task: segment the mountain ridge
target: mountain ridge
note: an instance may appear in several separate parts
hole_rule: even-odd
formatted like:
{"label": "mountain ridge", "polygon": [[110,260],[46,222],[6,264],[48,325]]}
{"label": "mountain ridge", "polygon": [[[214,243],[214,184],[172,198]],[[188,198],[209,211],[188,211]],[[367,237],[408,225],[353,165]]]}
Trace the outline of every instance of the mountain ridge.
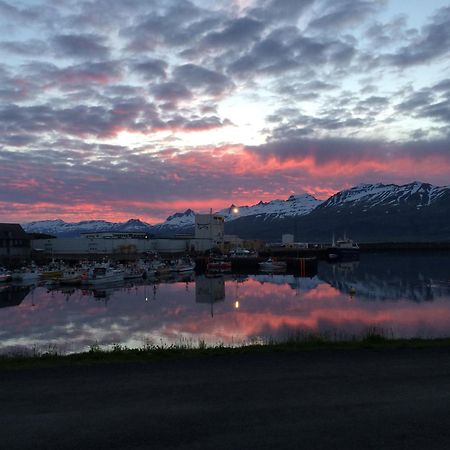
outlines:
{"label": "mountain ridge", "polygon": [[[434,186],[428,183],[416,181],[402,185],[377,183],[373,184],[362,184],[337,192],[325,200],[318,200],[310,194],[291,195],[287,200],[273,200],[249,206],[238,206],[238,213],[233,212],[234,205],[216,212],[224,217],[226,234],[236,234],[243,238],[280,239],[282,233],[291,233],[295,235],[296,240],[311,242],[329,240],[332,233],[347,233],[356,239],[374,241],[390,238],[403,240],[407,237],[420,240],[432,238],[450,239],[450,231],[447,217],[450,217],[450,186]],[[85,232],[106,231],[140,231],[163,236],[181,233],[193,233],[196,212],[189,208],[183,212],[178,212],[171,215],[162,223],[151,225],[138,219],[132,219],[122,223],[113,223],[102,220],[67,223],[59,219],[47,221],[37,221],[22,225],[26,231],[52,234],[59,236],[75,236]]]}

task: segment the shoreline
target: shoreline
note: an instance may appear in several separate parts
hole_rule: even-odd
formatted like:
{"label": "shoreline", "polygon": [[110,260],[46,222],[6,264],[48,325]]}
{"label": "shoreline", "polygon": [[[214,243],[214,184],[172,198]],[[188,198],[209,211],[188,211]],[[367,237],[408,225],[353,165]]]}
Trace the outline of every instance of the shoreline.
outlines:
{"label": "shoreline", "polygon": [[71,365],[81,365],[154,362],[166,360],[178,360],[219,356],[225,356],[230,357],[246,355],[267,354],[287,354],[307,352],[318,352],[329,351],[335,353],[350,351],[362,351],[444,349],[450,349],[450,337],[428,339],[424,338],[390,338],[378,333],[370,333],[363,337],[339,341],[335,340],[328,340],[319,336],[313,336],[279,342],[270,342],[259,344],[245,344],[234,347],[219,344],[209,346],[200,340],[197,346],[187,345],[173,345],[147,346],[140,348],[129,348],[117,344],[107,348],[102,348],[95,343],[88,351],[66,354],[58,353],[54,350],[43,351],[29,350],[30,353],[15,352],[0,354],[0,369],[22,369],[44,367],[61,367]]}

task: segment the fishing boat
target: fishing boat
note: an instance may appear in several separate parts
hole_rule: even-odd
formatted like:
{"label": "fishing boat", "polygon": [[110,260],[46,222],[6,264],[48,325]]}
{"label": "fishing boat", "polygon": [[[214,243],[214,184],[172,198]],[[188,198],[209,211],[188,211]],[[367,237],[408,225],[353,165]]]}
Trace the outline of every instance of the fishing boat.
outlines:
{"label": "fishing boat", "polygon": [[344,237],[339,239],[335,241],[333,236],[332,246],[328,250],[328,259],[331,261],[336,260],[347,259],[351,259],[358,258],[360,253],[359,245],[345,235]]}
{"label": "fishing boat", "polygon": [[156,275],[154,274],[159,275],[170,273],[170,268],[157,254],[152,256],[150,260],[145,262],[145,268],[147,277],[150,277]]}
{"label": "fishing boat", "polygon": [[38,280],[40,276],[40,272],[38,268],[34,266],[29,266],[31,267],[23,267],[17,270],[14,270],[11,275],[13,281],[19,281],[17,282],[28,283],[26,282],[32,283]]}
{"label": "fishing boat", "polygon": [[81,284],[83,277],[87,270],[83,270],[78,268],[71,268],[69,269],[64,270],[61,276],[58,281],[62,284],[72,285]]}
{"label": "fishing boat", "polygon": [[163,276],[169,275],[171,272],[171,267],[167,264],[163,262],[160,262],[154,269],[150,269],[150,275],[148,271],[146,275],[150,276],[152,275]]}
{"label": "fishing boat", "polygon": [[82,281],[84,284],[93,285],[98,285],[111,283],[122,282],[124,279],[124,272],[122,269],[114,267],[106,263],[107,264],[95,265],[91,270],[84,274]]}
{"label": "fishing boat", "polygon": [[175,272],[182,272],[193,271],[195,268],[195,262],[190,259],[189,257],[184,257],[186,258],[181,258],[171,262],[170,266],[170,271]]}
{"label": "fishing boat", "polygon": [[0,281],[1,283],[8,282],[12,280],[12,277],[10,273],[4,269],[0,268]]}
{"label": "fishing boat", "polygon": [[223,257],[217,256],[215,257],[211,257],[208,262],[206,266],[206,272],[209,273],[222,273],[231,272],[232,268],[232,263],[228,260]]}
{"label": "fishing boat", "polygon": [[287,265],[285,261],[277,261],[270,258],[265,261],[259,263],[259,267],[261,271],[282,271],[286,270]]}
{"label": "fishing boat", "polygon": [[40,278],[46,280],[59,278],[62,276],[63,272],[65,269],[64,265],[61,261],[59,263],[54,260],[52,260],[49,264],[43,267],[40,271]]}
{"label": "fishing boat", "polygon": [[143,278],[146,273],[146,271],[144,268],[137,265],[130,265],[122,268],[122,269],[124,273],[124,279],[136,279]]}

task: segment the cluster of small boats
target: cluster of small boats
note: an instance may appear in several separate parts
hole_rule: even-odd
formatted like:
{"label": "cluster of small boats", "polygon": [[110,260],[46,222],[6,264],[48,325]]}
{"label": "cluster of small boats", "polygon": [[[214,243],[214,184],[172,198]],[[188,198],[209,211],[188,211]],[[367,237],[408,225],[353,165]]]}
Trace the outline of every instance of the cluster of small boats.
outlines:
{"label": "cluster of small boats", "polygon": [[[7,282],[11,281],[25,283],[49,282],[64,285],[73,285],[94,286],[125,281],[134,279],[169,276],[175,273],[194,272],[196,263],[187,255],[176,259],[164,260],[157,253],[145,255],[142,259],[127,263],[120,263],[109,260],[98,262],[82,261],[75,264],[55,260],[44,266],[38,266],[34,264],[15,270],[10,271],[0,268],[0,282]],[[206,261],[206,266],[201,263],[198,269],[210,276],[248,269],[263,272],[283,272],[287,270],[287,261],[271,257],[262,261],[256,252],[245,249],[238,248],[228,255],[210,254]]]}
{"label": "cluster of small boats", "polygon": [[0,269],[0,282],[8,282],[35,283],[41,281],[52,281],[66,285],[99,285],[120,282],[128,280],[174,273],[192,271],[195,269],[195,262],[188,257],[181,258],[169,261],[164,261],[159,258],[154,258],[147,260],[139,260],[135,262],[127,264],[116,263],[111,261],[93,262],[81,262],[74,265],[69,265],[61,261],[53,261],[49,264],[44,266],[37,266],[33,264],[29,266],[23,267],[17,270],[9,271],[5,269]]}

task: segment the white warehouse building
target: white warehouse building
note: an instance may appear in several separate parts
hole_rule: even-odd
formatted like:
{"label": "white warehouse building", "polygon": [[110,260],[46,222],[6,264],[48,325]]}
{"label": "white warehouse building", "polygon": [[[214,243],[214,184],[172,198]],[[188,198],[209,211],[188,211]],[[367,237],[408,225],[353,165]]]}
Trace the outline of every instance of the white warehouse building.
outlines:
{"label": "white warehouse building", "polygon": [[223,248],[224,238],[224,219],[222,216],[210,213],[211,214],[195,214],[195,232],[194,243],[196,251],[205,251],[214,247]]}
{"label": "white warehouse building", "polygon": [[223,248],[224,238],[224,217],[213,214],[196,214],[195,219],[195,236],[158,237],[152,238],[145,233],[123,232],[102,232],[84,233],[79,237],[32,240],[32,250],[52,255],[89,255],[138,254],[148,252],[156,252],[168,254],[173,254],[191,251],[206,251],[214,247]]}
{"label": "white warehouse building", "polygon": [[39,240],[32,240],[32,250],[53,255],[73,254],[88,255],[136,254],[148,252],[173,253],[182,253],[190,250],[190,239],[173,239],[169,238],[155,239],[129,239],[107,238],[62,238]]}

